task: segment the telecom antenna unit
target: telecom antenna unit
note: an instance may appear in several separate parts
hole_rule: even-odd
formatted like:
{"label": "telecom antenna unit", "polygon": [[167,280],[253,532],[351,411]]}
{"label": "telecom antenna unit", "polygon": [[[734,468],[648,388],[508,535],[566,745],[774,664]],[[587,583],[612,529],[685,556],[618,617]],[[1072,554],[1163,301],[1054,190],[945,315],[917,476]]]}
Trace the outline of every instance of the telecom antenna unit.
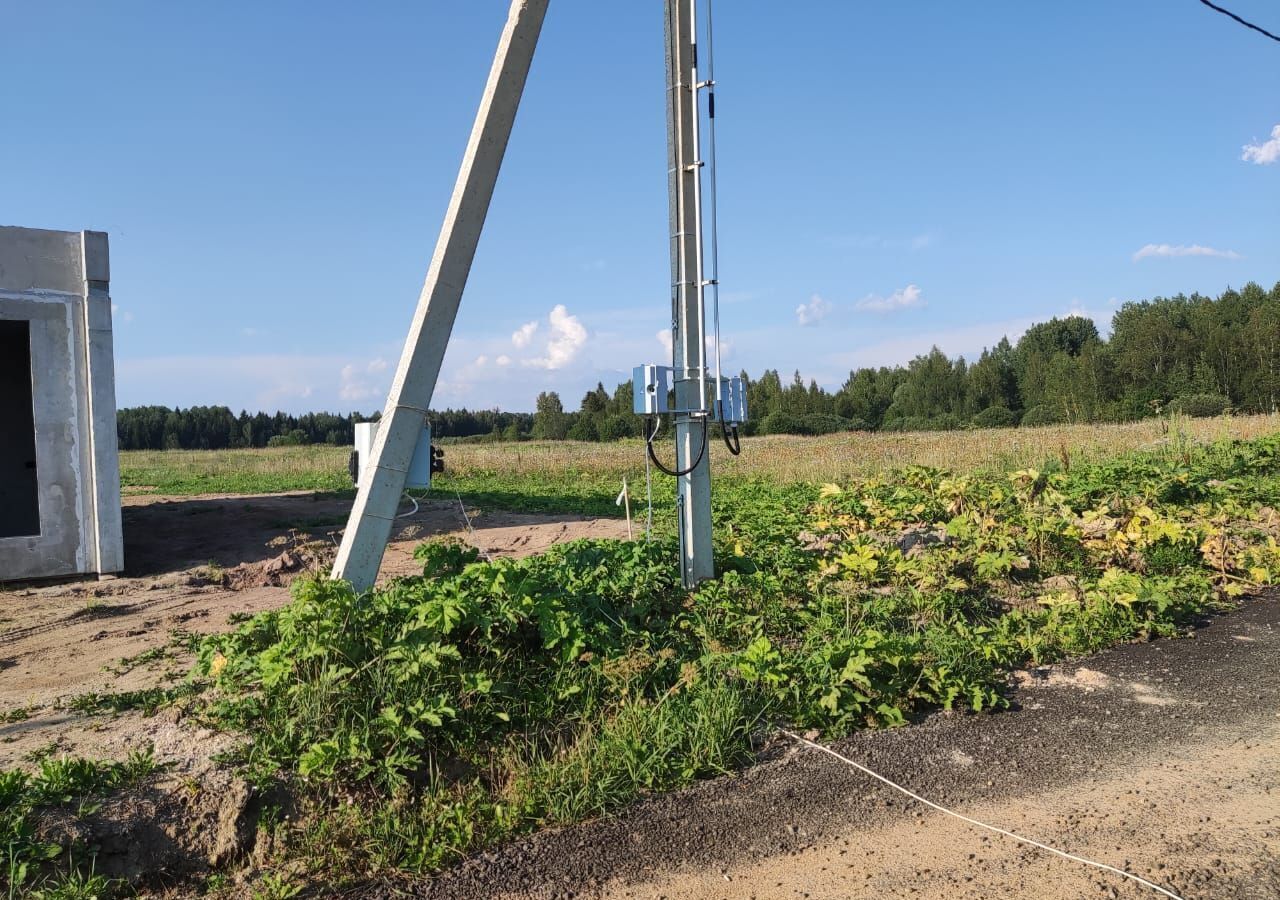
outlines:
{"label": "telecom antenna unit", "polygon": [[[678,507],[682,580],[689,587],[714,575],[711,534],[709,443],[713,422],[732,453],[739,452],[738,426],[746,419],[745,387],[739,378],[722,375],[719,327],[714,122],[715,115],[710,0],[665,0],[672,292],[672,366],[641,366],[634,371],[636,412],[646,416],[646,451],[653,463],[679,480]],[[513,0],[427,276],[377,431],[359,472],[358,492],[331,575],[363,591],[373,586],[426,421],[426,417],[550,0]],[[653,446],[665,414],[674,418],[676,465],[672,470],[661,463]],[[699,36],[706,58],[705,79],[699,73]],[[708,337],[715,360],[714,375],[709,364]],[[708,296],[712,321],[709,335],[707,317]],[[699,5],[706,9],[700,32]],[[704,169],[710,178],[704,192]]]}
{"label": "telecom antenna unit", "polygon": [[[715,89],[713,45],[712,0],[705,0],[704,28],[699,29],[699,0],[666,0],[668,153],[671,254],[672,366],[644,365],[633,369],[634,411],[646,417],[646,451],[656,467],[678,479],[677,507],[682,579],[687,588],[714,575],[712,541],[709,445],[714,422],[732,453],[740,452],[738,426],[746,420],[745,388],[740,377],[723,376],[720,339],[715,132]],[[674,470],[661,463],[653,446],[666,413],[674,420],[676,459]],[[708,337],[714,357],[714,374],[709,370]],[[710,336],[707,327],[708,298],[712,320]]]}

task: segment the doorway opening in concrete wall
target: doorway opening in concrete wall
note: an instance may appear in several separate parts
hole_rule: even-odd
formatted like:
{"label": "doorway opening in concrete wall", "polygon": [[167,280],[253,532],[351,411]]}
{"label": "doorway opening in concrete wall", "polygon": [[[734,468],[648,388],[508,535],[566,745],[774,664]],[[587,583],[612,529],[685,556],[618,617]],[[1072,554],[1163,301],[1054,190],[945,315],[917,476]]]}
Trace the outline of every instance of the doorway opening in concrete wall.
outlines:
{"label": "doorway opening in concrete wall", "polygon": [[38,478],[36,455],[30,333],[30,322],[25,320],[0,320],[0,538],[36,535],[40,534]]}

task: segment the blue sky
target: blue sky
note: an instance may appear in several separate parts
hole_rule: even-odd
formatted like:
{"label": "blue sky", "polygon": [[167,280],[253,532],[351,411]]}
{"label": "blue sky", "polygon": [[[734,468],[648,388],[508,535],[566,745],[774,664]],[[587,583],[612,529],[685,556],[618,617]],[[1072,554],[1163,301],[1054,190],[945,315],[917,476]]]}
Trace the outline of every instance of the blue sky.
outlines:
{"label": "blue sky", "polygon": [[[1280,280],[1280,129],[1280,47],[1189,0],[1084,0],[1072,4],[721,0],[716,9],[724,337],[731,369],[777,367],[835,388],[854,366],[902,363],[933,345],[967,356],[1034,321],[1079,310],[1105,324],[1120,301]],[[4,8],[6,141],[0,142],[0,224],[111,232],[119,403],[343,410],[380,408],[418,294],[507,6],[503,0],[372,3],[299,2],[194,4],[60,0]],[[612,388],[636,364],[664,360],[659,334],[669,322],[661,1],[554,0],[433,405],[530,409],[538,389],[558,389],[571,407],[599,379]],[[1280,30],[1280,7],[1268,0],[1231,0],[1234,12]]]}

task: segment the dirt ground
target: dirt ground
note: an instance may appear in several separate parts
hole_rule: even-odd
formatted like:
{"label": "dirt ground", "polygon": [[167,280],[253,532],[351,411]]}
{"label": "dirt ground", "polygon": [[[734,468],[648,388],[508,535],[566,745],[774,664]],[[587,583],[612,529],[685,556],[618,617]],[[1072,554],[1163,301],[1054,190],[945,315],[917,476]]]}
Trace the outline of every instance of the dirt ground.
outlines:
{"label": "dirt ground", "polygon": [[[229,616],[279,607],[288,601],[287,583],[306,570],[327,570],[352,501],[307,492],[265,496],[125,497],[124,517],[127,571],[118,579],[0,589],[0,768],[27,765],[41,752],[78,754],[98,758],[121,758],[130,750],[153,745],[157,758],[183,771],[201,769],[223,738],[177,724],[169,717],[126,713],[111,717],[80,715],[70,705],[93,692],[135,691],[173,683],[184,675],[190,660],[179,644],[184,633],[226,630]],[[626,537],[625,521],[579,517],[518,514],[467,508],[474,534],[468,530],[458,502],[420,501],[419,511],[402,519],[384,558],[381,578],[418,572],[412,557],[413,547],[428,537],[450,535],[472,543],[490,556],[521,556],[543,551],[553,544],[584,537]]]}
{"label": "dirt ground", "polygon": [[[1087,661],[1022,673],[1011,711],[993,715],[935,714],[909,727],[857,733],[834,749],[932,800],[974,818],[1145,877],[1187,899],[1273,900],[1280,896],[1280,602],[1274,595],[1249,601],[1238,611],[1218,617],[1188,639],[1119,646]],[[434,879],[388,886],[379,895],[448,898],[608,898],[612,900],[793,900],[797,898],[936,898],[940,900],[1122,898],[1160,897],[1147,887],[1039,851],[921,806],[825,754],[779,736],[763,749],[759,766],[645,802],[614,817],[530,837],[463,863]]]}
{"label": "dirt ground", "polygon": [[[1271,594],[1215,619],[1190,639],[1121,646],[1082,663],[1021,673],[1013,711],[996,715],[936,714],[908,728],[859,733],[836,745],[842,753],[967,815],[1147,877],[1186,898],[1280,898],[1280,600]],[[102,810],[88,827],[111,874],[199,872],[202,865],[254,853],[255,800],[247,786],[210,761],[231,739],[199,729],[173,707],[158,714],[82,715],[72,705],[93,692],[138,690],[174,682],[187,671],[182,635],[228,628],[227,617],[282,605],[293,576],[328,565],[349,501],[294,493],[259,497],[129,498],[125,514],[128,573],[120,579],[11,589],[0,596],[0,767],[27,766],[45,751],[114,759],[148,745],[168,767],[163,780]],[[992,897],[1133,898],[1159,896],[1146,888],[1018,844],[923,808],[827,756],[777,736],[761,750],[760,765],[643,803],[612,818],[528,837],[466,861],[434,879],[363,887],[356,896],[499,897],[597,897],[651,900],[900,897],[975,900]],[[475,530],[469,533],[456,503],[438,502],[403,520],[385,561],[383,577],[414,571],[411,548],[429,535],[457,535],[493,555],[523,555],[581,536],[625,537],[625,522],[469,510]]]}
{"label": "dirt ground", "polygon": [[[1215,736],[1198,745],[1153,755],[1143,763],[1077,786],[1004,801],[964,805],[963,814],[1090,859],[1123,868],[1132,866],[1155,884],[1169,884],[1172,875],[1185,897],[1274,898],[1280,891],[1280,729],[1269,723],[1252,735]],[[801,898],[889,897],[928,900],[981,900],[995,896],[1069,900],[1090,896],[1135,898],[1160,896],[1144,886],[1026,846],[907,802],[907,821],[881,828],[851,830],[794,853],[738,865],[674,874],[647,885],[612,889],[603,896],[633,900],[777,900]],[[831,777],[865,783],[867,778],[830,757]],[[877,803],[898,802],[886,790],[868,790],[867,799]],[[971,766],[975,761],[959,753],[952,765]]]}

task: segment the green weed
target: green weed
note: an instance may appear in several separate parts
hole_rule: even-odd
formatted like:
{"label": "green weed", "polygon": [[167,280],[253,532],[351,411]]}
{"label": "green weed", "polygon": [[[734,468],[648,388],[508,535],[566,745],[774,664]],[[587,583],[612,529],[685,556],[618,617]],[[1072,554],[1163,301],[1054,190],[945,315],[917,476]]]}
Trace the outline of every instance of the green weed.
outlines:
{"label": "green weed", "polygon": [[[201,642],[197,675],[214,683],[202,713],[217,725],[254,734],[241,760],[257,780],[289,782],[306,810],[282,837],[317,868],[352,875],[393,868],[429,871],[523,831],[605,814],[640,797],[740,767],[752,759],[753,737],[777,721],[835,736],[863,727],[899,726],[938,708],[982,712],[1004,708],[1008,673],[1019,666],[1088,653],[1117,642],[1174,636],[1246,592],[1280,580],[1280,438],[1201,445],[1179,443],[1097,464],[1074,459],[1052,469],[958,473],[920,466],[834,485],[785,484],[759,479],[721,480],[713,497],[718,578],[689,593],[675,579],[675,540],[665,523],[651,542],[582,541],[554,547],[541,557],[483,562],[465,545],[436,542],[418,548],[423,573],[362,594],[327,579],[297,580],[292,604]],[[538,502],[612,502],[613,487],[587,479],[577,486],[549,480]],[[494,474],[480,483],[496,499],[518,483]]]}
{"label": "green weed", "polygon": [[188,682],[169,688],[157,687],[121,692],[86,692],[75,696],[65,703],[67,707],[83,714],[118,713],[137,710],[148,716],[154,715],[159,709],[177,700],[198,693],[200,687]]}
{"label": "green weed", "polygon": [[87,870],[72,857],[65,858],[61,845],[42,841],[36,836],[34,814],[40,808],[62,807],[83,815],[92,812],[99,798],[143,780],[157,769],[150,751],[132,753],[124,763],[106,763],[77,758],[44,758],[33,774],[17,770],[0,771],[0,846],[4,847],[4,855],[0,859],[0,885],[10,898],[33,894],[38,897],[60,898],[101,897],[110,895],[117,885],[93,873],[91,852]]}

